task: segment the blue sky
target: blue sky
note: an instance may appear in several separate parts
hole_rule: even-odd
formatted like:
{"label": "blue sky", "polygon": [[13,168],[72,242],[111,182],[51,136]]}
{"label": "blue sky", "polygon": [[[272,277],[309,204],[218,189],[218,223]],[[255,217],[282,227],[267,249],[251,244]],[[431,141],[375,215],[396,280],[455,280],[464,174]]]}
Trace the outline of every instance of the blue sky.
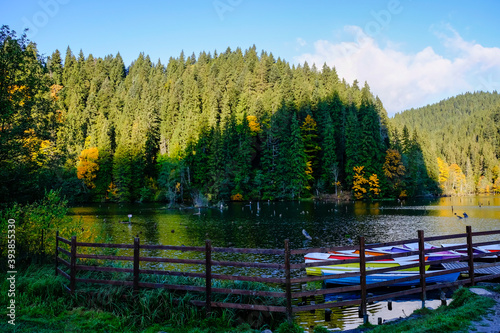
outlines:
{"label": "blue sky", "polygon": [[255,44],[258,50],[264,50],[293,64],[307,62],[321,68],[324,63],[336,68],[340,76],[350,83],[356,78],[362,84],[367,81],[373,93],[379,96],[390,115],[408,108],[423,106],[468,91],[500,91],[500,1],[419,1],[415,0],[351,1],[329,0],[293,1],[208,0],[204,1],[162,1],[28,0],[14,1],[0,0],[0,24],[8,26],[19,33],[26,27],[30,28],[29,38],[37,44],[40,53],[48,56],[57,48],[64,54],[68,45],[76,55],[80,51],[100,57],[120,52],[127,66],[142,52],[150,56],[152,60],[167,63],[170,57],[177,57],[182,50],[188,55],[201,52],[225,51],[228,47],[245,49]]}

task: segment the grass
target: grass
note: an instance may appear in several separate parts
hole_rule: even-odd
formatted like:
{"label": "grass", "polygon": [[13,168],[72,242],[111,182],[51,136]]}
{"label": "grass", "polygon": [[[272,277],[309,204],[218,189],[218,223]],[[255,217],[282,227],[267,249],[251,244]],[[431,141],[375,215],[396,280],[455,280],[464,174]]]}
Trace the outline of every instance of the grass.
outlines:
{"label": "grass", "polygon": [[480,319],[483,315],[487,314],[495,301],[489,298],[477,295],[471,292],[466,288],[460,288],[454,293],[452,302],[447,306],[442,306],[435,310],[424,309],[415,311],[411,319],[405,320],[391,324],[378,326],[369,331],[371,333],[395,333],[406,332],[411,333],[438,332],[442,333],[449,332],[466,332],[472,321]]}
{"label": "grass", "polygon": [[[143,332],[214,333],[252,333],[262,331],[253,329],[245,321],[250,318],[247,313],[227,310],[215,310],[212,316],[206,318],[204,310],[189,303],[190,299],[203,299],[203,294],[175,293],[165,289],[144,289],[134,294],[130,288],[106,286],[94,286],[82,285],[77,287],[83,293],[67,294],[63,286],[69,282],[61,276],[54,277],[54,266],[31,266],[20,270],[16,277],[16,326],[11,326],[5,319],[0,322],[0,332]],[[232,284],[227,282],[217,282],[213,287],[246,289],[275,290],[264,285],[245,282]],[[149,282],[163,282],[177,284],[201,284],[203,281],[178,277],[168,280],[168,277],[152,276],[142,279]],[[254,313],[249,314],[259,324],[259,328],[276,327],[283,321],[283,317],[260,318]],[[248,297],[222,295],[214,294],[214,301],[248,302]],[[81,277],[108,278],[110,273],[85,272]],[[256,304],[271,304],[269,299],[254,297],[252,301]],[[8,304],[7,292],[0,294],[0,304]],[[0,289],[8,290],[7,280],[2,277]],[[5,318],[5,307],[2,307],[2,317]]]}

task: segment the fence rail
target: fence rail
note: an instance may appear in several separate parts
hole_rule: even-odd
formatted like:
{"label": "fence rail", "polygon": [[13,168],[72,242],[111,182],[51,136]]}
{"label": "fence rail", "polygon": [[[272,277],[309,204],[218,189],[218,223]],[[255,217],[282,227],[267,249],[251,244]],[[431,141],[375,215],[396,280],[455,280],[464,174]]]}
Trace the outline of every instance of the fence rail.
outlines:
{"label": "fence rail", "polygon": [[[285,240],[283,249],[258,249],[213,247],[208,239],[204,247],[157,245],[141,245],[139,237],[134,239],[134,244],[109,244],[78,242],[76,236],[66,239],[56,234],[56,249],[55,274],[65,277],[69,282],[68,292],[72,293],[76,291],[76,284],[89,283],[132,287],[134,291],[144,288],[160,288],[201,293],[205,295],[205,301],[191,301],[195,305],[205,307],[208,314],[213,308],[227,308],[285,313],[290,321],[296,312],[355,305],[360,305],[360,315],[367,319],[367,303],[391,299],[402,296],[419,293],[424,307],[427,291],[463,285],[473,285],[477,282],[500,278],[500,262],[485,263],[480,266],[473,261],[492,254],[473,253],[476,247],[500,244],[500,240],[474,243],[473,237],[500,235],[500,230],[481,232],[472,232],[471,226],[466,226],[466,233],[424,238],[424,231],[418,231],[418,238],[400,241],[366,245],[364,237],[359,237],[359,245],[327,248],[289,249],[289,240]],[[358,250],[359,258],[334,261],[337,264],[359,263],[360,271],[326,276],[303,276],[304,268],[330,265],[333,261],[321,261],[309,263],[291,263],[291,257],[313,252],[329,252],[343,250]],[[443,248],[448,250],[467,249],[467,254],[459,259],[455,258],[431,261],[435,264],[465,262],[467,265],[433,272],[426,270],[426,256],[444,249],[425,249],[425,242],[448,240],[458,238],[466,240],[465,244]],[[395,283],[415,280],[414,276],[388,281],[367,284],[366,277],[373,274],[418,267],[420,284],[404,290],[394,291],[375,296],[368,294],[367,290],[387,286]],[[212,301],[214,293],[251,296],[271,297],[281,299],[283,306],[275,305],[247,304]],[[257,282],[282,285],[284,291],[268,291],[227,288],[217,288],[213,286],[214,280]],[[282,257],[283,263],[251,262],[218,260],[213,259],[214,253],[225,253],[271,255]],[[140,276],[145,275],[178,276],[205,279],[204,286],[140,282]],[[227,274],[220,274],[213,270],[215,266],[249,268],[280,270],[282,277],[268,277]],[[360,285],[293,291],[292,287],[314,282],[360,276]],[[167,257],[152,257],[139,255],[141,250],[163,250],[204,253],[204,259],[183,259]],[[417,255],[419,259],[418,263],[385,268],[366,270],[366,264],[374,260],[391,259]],[[366,255],[366,249],[377,247],[402,245],[409,243],[418,243],[418,250],[372,257]],[[140,268],[141,263],[155,263],[184,264],[204,267],[203,272],[144,269]],[[77,277],[78,271],[110,272],[132,274],[132,281],[82,278]],[[360,297],[355,299],[307,305],[307,298],[331,294],[338,294],[346,292],[359,292]],[[449,283],[427,284],[425,278],[465,271],[469,274],[466,278]],[[80,248],[124,249],[133,250],[133,255],[110,255],[78,253]],[[93,265],[85,265],[85,259],[120,261],[132,261],[132,268],[108,267]],[[475,269],[498,268],[489,274],[476,275]],[[69,249],[62,248],[63,244],[68,245]]]}

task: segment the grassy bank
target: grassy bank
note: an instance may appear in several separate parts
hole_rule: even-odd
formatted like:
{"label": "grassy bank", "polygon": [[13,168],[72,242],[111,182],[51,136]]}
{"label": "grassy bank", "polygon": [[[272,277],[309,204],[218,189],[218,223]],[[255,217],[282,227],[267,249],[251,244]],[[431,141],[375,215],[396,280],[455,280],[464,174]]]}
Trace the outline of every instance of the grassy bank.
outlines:
{"label": "grassy bank", "polygon": [[478,320],[488,312],[495,302],[492,299],[474,294],[466,288],[460,288],[454,293],[452,302],[447,306],[442,306],[435,310],[423,309],[415,311],[413,315],[408,319],[391,324],[374,327],[373,330],[369,330],[370,333],[393,333],[408,332],[414,333],[437,332],[443,333],[450,332],[466,332],[472,321]]}
{"label": "grassy bank", "polygon": [[[85,290],[93,293],[77,293],[71,296],[65,291],[63,285],[69,282],[63,277],[54,277],[54,266],[38,266],[32,265],[24,269],[20,269],[16,277],[16,325],[12,326],[7,322],[6,307],[2,306],[2,319],[0,325],[0,332],[156,332],[160,331],[186,333],[261,332],[252,328],[245,322],[249,314],[236,311],[223,310],[214,312],[213,316],[207,319],[203,310],[190,304],[189,301],[198,296],[187,294],[176,294],[163,289],[141,290],[136,295],[128,288],[104,286],[91,286]],[[275,317],[266,322],[262,321],[259,329],[268,327],[276,330],[283,318]],[[8,304],[9,300],[6,292],[1,292],[0,304]],[[8,282],[4,276],[1,283],[2,291],[8,290]],[[84,291],[84,285],[77,289]],[[243,284],[237,288],[246,288]],[[253,284],[247,288],[256,288]],[[239,300],[231,299],[232,303]],[[266,300],[257,300],[258,303]],[[196,284],[196,280],[190,282]]]}

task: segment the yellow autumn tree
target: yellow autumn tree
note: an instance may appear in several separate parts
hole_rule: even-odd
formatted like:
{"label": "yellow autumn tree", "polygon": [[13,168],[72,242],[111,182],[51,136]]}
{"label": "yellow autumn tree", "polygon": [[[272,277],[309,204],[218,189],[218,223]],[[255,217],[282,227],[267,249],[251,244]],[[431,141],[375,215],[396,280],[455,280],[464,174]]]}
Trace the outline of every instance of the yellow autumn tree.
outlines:
{"label": "yellow autumn tree", "polygon": [[257,121],[257,117],[255,116],[247,116],[248,124],[249,122],[249,127],[252,133],[260,133],[261,131],[260,123]]}
{"label": "yellow autumn tree", "polygon": [[235,194],[230,197],[231,199],[231,201],[243,201],[243,196],[239,193],[237,193]]}
{"label": "yellow autumn tree", "polygon": [[14,86],[8,86],[7,88],[7,92],[9,101],[20,106],[24,106],[26,100],[30,99],[31,98],[28,93],[28,87],[24,86],[12,85]]}
{"label": "yellow autumn tree", "polygon": [[59,98],[58,94],[63,87],[63,86],[57,84],[53,84],[50,88],[50,94],[51,98],[55,101],[57,101]]}
{"label": "yellow autumn tree", "polygon": [[369,182],[364,176],[364,166],[357,166],[352,169],[354,170],[353,185],[352,189],[355,197],[358,201],[364,198],[368,191],[366,187],[366,186]]}
{"label": "yellow autumn tree", "polygon": [[466,190],[466,178],[460,167],[455,163],[449,166],[449,173],[448,171],[449,176],[446,182],[446,187],[449,193],[450,192],[456,194],[463,194]]}
{"label": "yellow autumn tree", "polygon": [[380,195],[381,191],[379,181],[377,174],[373,174],[369,177],[368,181],[369,185],[369,190],[372,195],[372,197],[376,197]]}
{"label": "yellow autumn tree", "polygon": [[449,177],[449,167],[447,163],[442,159],[438,157],[437,160],[439,171],[439,182],[440,186],[444,189],[444,184],[447,180]]}
{"label": "yellow autumn tree", "polygon": [[117,198],[118,193],[118,189],[116,185],[112,182],[111,182],[106,192],[106,200],[113,199]]}
{"label": "yellow autumn tree", "polygon": [[500,194],[500,177],[498,177],[494,183],[492,189],[495,194]]}
{"label": "yellow autumn tree", "polygon": [[36,163],[40,167],[44,166],[47,162],[49,155],[55,154],[55,144],[48,140],[43,140],[38,137],[33,129],[29,129],[24,132],[25,136],[23,139],[23,148],[30,152],[25,157],[31,161]]}
{"label": "yellow autumn tree", "polygon": [[97,147],[91,147],[82,151],[79,157],[79,162],[77,168],[77,175],[78,179],[82,179],[87,187],[91,189],[95,187],[94,181],[97,176],[97,171],[100,169],[97,162],[98,158],[98,151]]}
{"label": "yellow autumn tree", "polygon": [[492,189],[494,185],[491,182],[487,177],[483,176],[482,175],[479,179],[477,186],[477,191],[481,194],[486,194],[490,192],[490,189]]}

